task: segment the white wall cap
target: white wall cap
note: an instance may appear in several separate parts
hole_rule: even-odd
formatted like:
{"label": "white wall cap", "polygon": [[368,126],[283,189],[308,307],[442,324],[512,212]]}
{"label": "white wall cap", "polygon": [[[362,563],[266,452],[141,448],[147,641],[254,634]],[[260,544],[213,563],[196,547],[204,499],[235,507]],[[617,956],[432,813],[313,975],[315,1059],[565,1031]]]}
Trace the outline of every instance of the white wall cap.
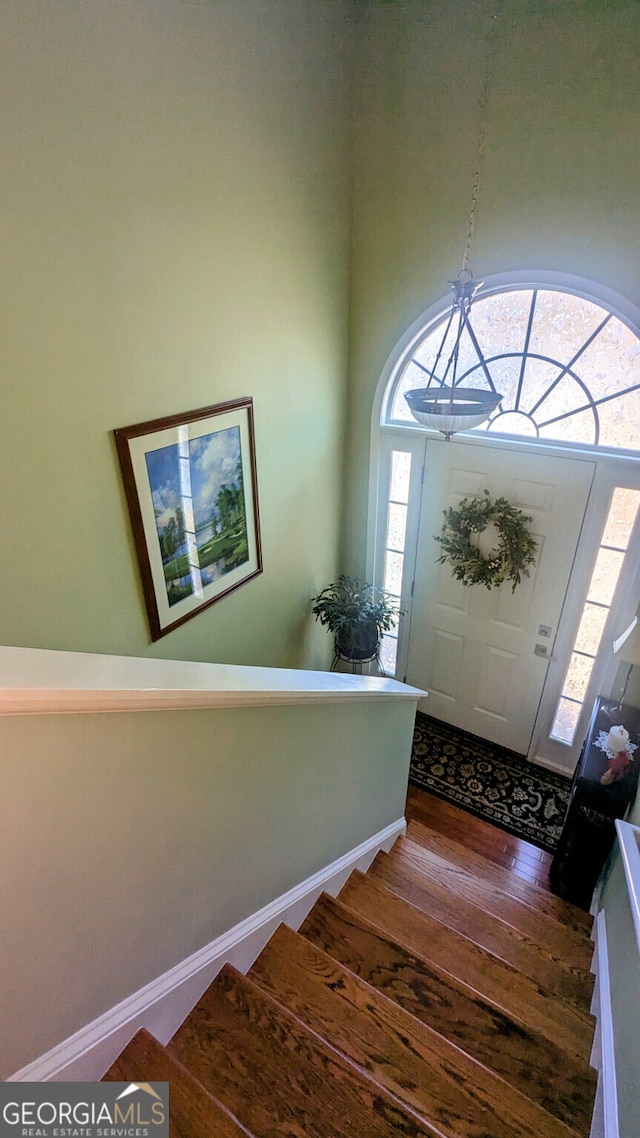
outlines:
{"label": "white wall cap", "polygon": [[0,714],[8,715],[49,713],[108,712],[142,710],[173,710],[193,708],[332,702],[370,698],[416,701],[424,696],[424,692],[388,678],[318,671],[254,667],[175,660],[92,654],[20,647],[0,646]]}

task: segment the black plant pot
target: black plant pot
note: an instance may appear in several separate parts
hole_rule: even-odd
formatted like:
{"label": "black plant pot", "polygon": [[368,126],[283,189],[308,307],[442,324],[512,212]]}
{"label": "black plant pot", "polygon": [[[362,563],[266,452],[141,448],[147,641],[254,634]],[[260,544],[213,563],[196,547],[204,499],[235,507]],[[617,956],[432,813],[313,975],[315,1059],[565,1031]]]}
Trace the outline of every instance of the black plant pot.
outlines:
{"label": "black plant pot", "polygon": [[358,625],[350,629],[341,630],[336,634],[335,643],[336,654],[348,660],[359,662],[370,660],[376,657],[379,644],[379,635],[377,626],[375,622]]}

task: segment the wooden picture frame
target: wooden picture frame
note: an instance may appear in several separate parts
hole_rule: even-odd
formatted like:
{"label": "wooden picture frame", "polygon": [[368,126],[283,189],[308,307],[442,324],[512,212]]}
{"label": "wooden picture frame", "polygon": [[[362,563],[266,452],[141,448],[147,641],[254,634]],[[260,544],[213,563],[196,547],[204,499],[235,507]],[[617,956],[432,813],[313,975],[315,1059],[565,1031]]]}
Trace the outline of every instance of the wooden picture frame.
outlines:
{"label": "wooden picture frame", "polygon": [[138,559],[152,641],[157,640],[260,574],[262,567],[252,398],[247,397],[118,429],[114,433]]}

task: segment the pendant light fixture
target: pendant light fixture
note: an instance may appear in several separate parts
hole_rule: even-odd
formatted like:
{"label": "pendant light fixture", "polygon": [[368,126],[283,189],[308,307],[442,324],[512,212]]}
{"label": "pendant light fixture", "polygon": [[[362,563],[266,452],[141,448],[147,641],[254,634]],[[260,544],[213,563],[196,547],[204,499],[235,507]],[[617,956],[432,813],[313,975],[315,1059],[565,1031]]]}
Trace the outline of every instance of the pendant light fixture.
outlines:
{"label": "pendant light fixture", "polygon": [[[478,426],[488,419],[504,397],[496,391],[476,337],[471,328],[471,308],[476,293],[483,283],[475,281],[469,267],[474,234],[480,173],[484,151],[487,106],[497,17],[495,13],[490,17],[487,33],[485,70],[479,102],[480,117],[467,237],[461,271],[456,280],[450,282],[453,293],[450,311],[445,321],[444,332],[426,387],[410,390],[404,395],[414,418],[423,425],[440,431],[448,442],[454,433]],[[488,388],[474,388],[461,386],[458,371],[460,345],[465,330],[469,334],[488,384]],[[453,327],[454,331],[453,344],[445,351]]]}

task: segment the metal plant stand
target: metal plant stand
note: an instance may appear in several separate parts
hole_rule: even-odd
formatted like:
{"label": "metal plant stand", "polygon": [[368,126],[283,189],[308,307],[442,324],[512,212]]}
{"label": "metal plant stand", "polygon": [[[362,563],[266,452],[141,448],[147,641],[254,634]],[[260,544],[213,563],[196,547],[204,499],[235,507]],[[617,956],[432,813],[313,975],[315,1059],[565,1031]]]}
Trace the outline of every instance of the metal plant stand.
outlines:
{"label": "metal plant stand", "polygon": [[334,656],[330,668],[330,672],[336,672],[338,665],[341,661],[351,664],[351,670],[352,674],[362,674],[362,670],[363,664],[375,663],[379,675],[386,677],[386,673],[382,665],[380,657],[380,646],[378,645],[374,654],[362,659],[356,659],[345,655],[338,649],[337,644],[334,644]]}

